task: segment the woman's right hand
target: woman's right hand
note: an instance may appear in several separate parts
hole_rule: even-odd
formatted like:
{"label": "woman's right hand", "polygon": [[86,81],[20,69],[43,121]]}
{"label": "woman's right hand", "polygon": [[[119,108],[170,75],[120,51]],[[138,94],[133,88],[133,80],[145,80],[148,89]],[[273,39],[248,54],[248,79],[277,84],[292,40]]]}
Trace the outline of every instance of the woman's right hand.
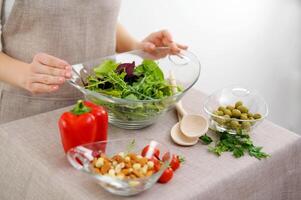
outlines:
{"label": "woman's right hand", "polygon": [[50,55],[43,53],[37,53],[34,57],[32,62],[27,69],[23,81],[23,87],[27,90],[34,94],[43,93],[47,93],[55,91],[59,89],[60,85],[62,85],[67,79],[71,78],[71,65],[65,61]]}

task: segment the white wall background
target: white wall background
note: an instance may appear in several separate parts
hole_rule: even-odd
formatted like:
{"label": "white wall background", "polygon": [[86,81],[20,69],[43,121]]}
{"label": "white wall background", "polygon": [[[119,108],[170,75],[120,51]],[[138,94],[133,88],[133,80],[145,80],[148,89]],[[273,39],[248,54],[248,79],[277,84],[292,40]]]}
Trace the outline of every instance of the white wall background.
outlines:
{"label": "white wall background", "polygon": [[269,119],[276,123],[301,134],[301,0],[173,0],[123,0],[120,16],[121,23],[125,25],[132,34],[141,39],[151,32],[166,28],[172,32],[176,41],[189,45],[190,50],[198,55],[203,67],[200,79],[196,87],[205,92],[210,93],[222,87],[234,84],[242,84],[257,90],[264,96],[270,107]]}

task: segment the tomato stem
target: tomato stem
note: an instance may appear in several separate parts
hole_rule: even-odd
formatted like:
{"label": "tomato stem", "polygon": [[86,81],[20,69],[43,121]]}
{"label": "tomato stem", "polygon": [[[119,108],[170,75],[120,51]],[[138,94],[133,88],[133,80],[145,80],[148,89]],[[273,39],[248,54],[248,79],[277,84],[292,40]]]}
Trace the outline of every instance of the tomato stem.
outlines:
{"label": "tomato stem", "polygon": [[180,163],[184,163],[185,161],[185,157],[180,155],[178,155],[178,158]]}
{"label": "tomato stem", "polygon": [[89,107],[85,106],[83,100],[79,100],[75,106],[70,112],[76,115],[79,115],[90,112],[91,110]]}

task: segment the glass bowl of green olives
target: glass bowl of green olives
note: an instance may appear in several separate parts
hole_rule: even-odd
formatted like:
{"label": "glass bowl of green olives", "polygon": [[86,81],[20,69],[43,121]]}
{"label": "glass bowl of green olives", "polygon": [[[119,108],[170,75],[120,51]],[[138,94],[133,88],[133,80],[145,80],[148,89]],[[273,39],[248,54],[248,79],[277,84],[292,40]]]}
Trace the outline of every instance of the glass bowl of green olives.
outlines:
{"label": "glass bowl of green olives", "polygon": [[204,104],[204,108],[205,112],[209,115],[210,119],[210,128],[213,130],[222,132],[226,131],[229,133],[234,134],[243,132],[245,133],[249,133],[267,117],[268,113],[268,106],[263,97],[259,95],[256,91],[248,89],[244,87],[238,86],[232,86],[221,89],[215,92],[206,99]]}

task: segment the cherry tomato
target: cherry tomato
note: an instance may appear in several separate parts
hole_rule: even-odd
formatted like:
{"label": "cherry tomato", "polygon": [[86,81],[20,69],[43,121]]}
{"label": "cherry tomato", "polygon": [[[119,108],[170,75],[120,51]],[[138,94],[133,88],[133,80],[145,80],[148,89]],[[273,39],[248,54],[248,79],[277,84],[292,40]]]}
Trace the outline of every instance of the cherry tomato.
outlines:
{"label": "cherry tomato", "polygon": [[159,179],[158,182],[161,183],[165,183],[169,182],[172,178],[173,176],[173,172],[172,168],[168,167],[163,173]]}
{"label": "cherry tomato", "polygon": [[155,172],[159,171],[161,167],[160,161],[155,157],[154,156],[148,160],[151,161],[154,163],[154,168]]}
{"label": "cherry tomato", "polygon": [[164,162],[169,160],[170,158],[170,154],[171,153],[167,152],[163,155],[161,160]]}
{"label": "cherry tomato", "polygon": [[141,156],[145,157],[149,157],[147,158],[154,156],[157,158],[159,158],[160,152],[161,151],[157,148],[153,148],[148,145],[144,147],[141,153]]}
{"label": "cherry tomato", "polygon": [[182,157],[178,155],[175,155],[175,153],[172,157],[170,164],[170,167],[174,170],[172,171],[176,171],[180,166],[180,164],[184,162],[184,157]]}
{"label": "cherry tomato", "polygon": [[94,158],[99,158],[101,154],[101,152],[99,151],[94,151],[93,150],[92,155]]}

